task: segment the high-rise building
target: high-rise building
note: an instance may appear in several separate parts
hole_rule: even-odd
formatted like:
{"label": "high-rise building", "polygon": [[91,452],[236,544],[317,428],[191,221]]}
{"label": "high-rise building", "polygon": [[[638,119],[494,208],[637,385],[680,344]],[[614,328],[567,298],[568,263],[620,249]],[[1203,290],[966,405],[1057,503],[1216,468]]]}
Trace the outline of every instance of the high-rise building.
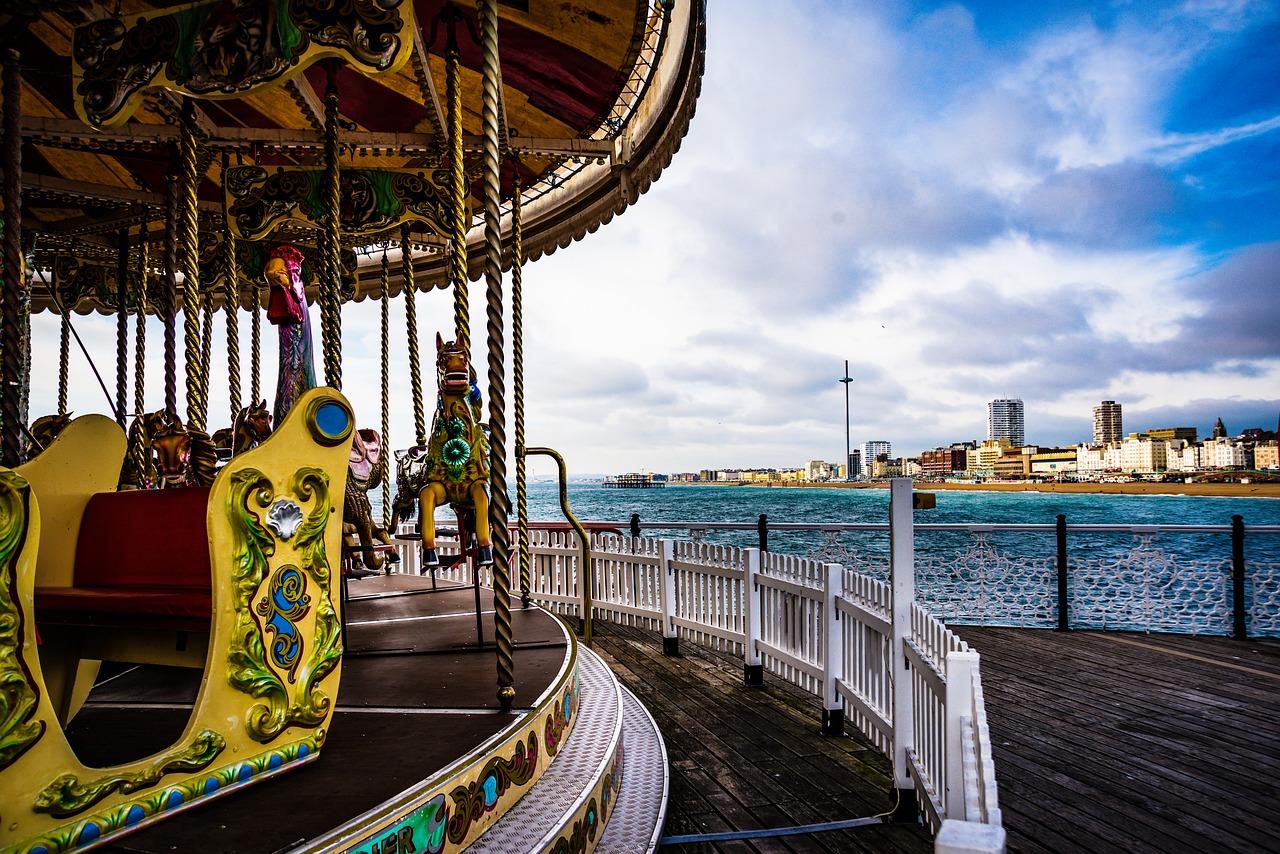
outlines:
{"label": "high-rise building", "polygon": [[1022,399],[999,399],[991,401],[988,405],[988,439],[994,440],[1004,438],[1009,439],[1012,447],[1022,447],[1025,443],[1024,409]]}
{"label": "high-rise building", "polygon": [[861,447],[861,463],[863,476],[868,477],[872,476],[873,467],[877,456],[883,456],[891,458],[892,454],[890,441],[869,441],[863,443]]}
{"label": "high-rise building", "polygon": [[1105,400],[1093,408],[1094,434],[1094,442],[1098,444],[1109,444],[1121,441],[1124,436],[1122,428],[1122,408],[1120,404],[1114,401]]}

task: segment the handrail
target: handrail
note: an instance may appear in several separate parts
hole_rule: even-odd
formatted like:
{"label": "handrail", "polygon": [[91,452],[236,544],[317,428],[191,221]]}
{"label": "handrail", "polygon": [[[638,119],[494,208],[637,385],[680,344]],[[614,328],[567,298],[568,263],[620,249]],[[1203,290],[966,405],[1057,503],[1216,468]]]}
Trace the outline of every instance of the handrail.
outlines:
{"label": "handrail", "polygon": [[560,505],[563,513],[578,535],[581,551],[580,576],[582,580],[583,605],[582,626],[584,643],[589,647],[592,642],[592,583],[590,538],[583,526],[569,509],[567,485],[567,468],[563,457],[553,449],[541,447],[524,447],[516,450],[520,456],[540,455],[552,457],[557,464],[558,472]]}

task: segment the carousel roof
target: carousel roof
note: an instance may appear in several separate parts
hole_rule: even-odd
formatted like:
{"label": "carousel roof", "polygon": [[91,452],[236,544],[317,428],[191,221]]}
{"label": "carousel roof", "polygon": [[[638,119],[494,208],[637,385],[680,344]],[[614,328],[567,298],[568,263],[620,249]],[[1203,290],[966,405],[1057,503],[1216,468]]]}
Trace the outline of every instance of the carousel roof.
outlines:
{"label": "carousel roof", "polygon": [[[304,171],[324,168],[324,95],[331,81],[337,86],[342,170],[414,172],[427,183],[446,174],[448,113],[445,53],[450,31],[455,33],[466,168],[471,189],[470,276],[477,279],[482,267],[481,105],[482,61],[475,0],[362,0],[344,5],[395,11],[407,21],[398,59],[379,58],[391,71],[323,59],[244,92],[212,90],[188,99],[160,86],[121,94],[140,65],[103,69],[103,34],[136,33],[117,42],[145,61],[170,31],[181,37],[185,5],[155,0],[19,0],[15,12],[0,12],[0,24],[20,53],[22,94],[22,191],[24,236],[33,240],[37,268],[49,271],[69,257],[114,269],[122,237],[134,246],[145,228],[153,265],[158,262],[163,241],[184,99],[194,104],[200,157],[198,194],[202,231],[221,234],[228,188],[247,167]],[[597,0],[583,4],[532,0],[500,0],[498,36],[503,87],[500,111],[506,134],[501,190],[504,232],[509,231],[511,198],[517,177],[521,186],[523,254],[535,259],[582,237],[623,210],[656,179],[677,149],[693,113],[702,69],[704,4],[666,0]],[[248,47],[205,56],[211,67],[263,61],[253,16],[304,12],[335,15],[333,0],[223,0],[206,16],[198,39],[231,33]],[[445,235],[427,219],[411,223],[417,287],[446,286]],[[381,292],[380,262],[365,254],[357,262],[354,299]],[[314,244],[315,230],[287,220],[268,234],[241,237]],[[399,240],[400,228],[342,235],[348,252]],[[48,298],[37,277],[32,304],[43,309]],[[109,308],[91,297],[77,304],[80,311]],[[402,289],[397,262],[389,289]],[[342,201],[354,206],[360,197],[353,193]]]}

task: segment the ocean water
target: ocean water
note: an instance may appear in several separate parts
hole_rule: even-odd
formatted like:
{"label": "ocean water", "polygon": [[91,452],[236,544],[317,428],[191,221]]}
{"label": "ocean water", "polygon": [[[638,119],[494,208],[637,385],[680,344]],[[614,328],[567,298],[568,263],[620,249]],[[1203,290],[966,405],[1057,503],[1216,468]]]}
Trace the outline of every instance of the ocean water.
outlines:
{"label": "ocean water", "polygon": [[[606,489],[599,484],[571,483],[568,488],[569,507],[580,521],[619,523],[624,532],[633,512],[639,514],[642,523],[667,522],[709,523],[716,522],[755,523],[761,513],[771,522],[839,523],[887,523],[890,492],[886,489],[808,489],[741,486],[671,486],[661,489]],[[1239,514],[1247,525],[1280,525],[1280,499],[1258,498],[937,490],[935,509],[915,512],[916,523],[1015,524],[1055,524],[1057,514],[1065,514],[1068,524],[1134,524],[1230,525],[1232,516]],[[1199,560],[1230,558],[1230,537],[1224,534],[1200,535],[1162,534],[1155,544],[1178,556]],[[1133,534],[1071,534],[1068,542],[1075,557],[1094,557],[1116,554],[1132,548],[1137,540]],[[539,480],[528,485],[529,519],[536,521],[563,521],[557,484]],[[992,535],[992,540],[1015,552],[1039,555],[1056,553],[1054,534],[1013,533]],[[803,555],[825,544],[822,532],[769,532],[769,550]],[[916,545],[917,553],[953,552],[972,540],[969,534],[920,531]],[[1246,558],[1251,562],[1280,562],[1280,535],[1246,535]],[[840,543],[870,557],[882,557],[888,552],[885,533],[842,533]],[[755,530],[743,531],[707,531],[704,540],[746,547],[759,544]],[[646,536],[688,538],[687,530],[645,530]],[[514,482],[511,486],[514,520]]]}

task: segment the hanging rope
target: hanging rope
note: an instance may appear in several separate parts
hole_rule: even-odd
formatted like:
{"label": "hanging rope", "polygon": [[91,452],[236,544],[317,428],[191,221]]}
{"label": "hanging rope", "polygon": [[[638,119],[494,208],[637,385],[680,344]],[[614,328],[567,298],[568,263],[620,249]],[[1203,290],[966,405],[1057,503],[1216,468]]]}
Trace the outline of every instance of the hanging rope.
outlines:
{"label": "hanging rope", "polygon": [[117,378],[116,409],[118,422],[122,429],[126,428],[125,418],[128,386],[128,309],[127,305],[128,291],[128,228],[122,228],[118,233],[117,278],[117,342],[116,365]]}
{"label": "hanging rope", "polygon": [[482,119],[484,134],[484,156],[483,160],[486,305],[486,333],[488,352],[488,393],[491,488],[490,516],[494,553],[493,579],[497,649],[498,697],[503,708],[509,709],[515,696],[512,633],[510,609],[510,538],[508,526],[510,500],[507,491],[506,476],[505,393],[502,314],[501,229],[499,206],[501,129],[498,108],[501,85],[498,60],[497,0],[482,0],[479,4],[483,63]]}
{"label": "hanging rope", "polygon": [[199,431],[205,429],[203,400],[206,391],[201,378],[203,358],[200,347],[200,329],[197,314],[200,305],[198,249],[198,216],[197,193],[199,177],[197,173],[197,144],[195,132],[195,108],[192,100],[188,99],[183,102],[179,139],[181,177],[180,181],[181,195],[179,200],[183,283],[184,343],[186,370],[186,399],[188,426]]}
{"label": "hanging rope", "polygon": [[[145,341],[146,317],[148,310],[147,276],[149,265],[149,247],[147,239],[150,224],[144,220],[141,227],[139,252],[140,256],[135,339],[134,394],[134,419],[142,419],[145,407]],[[147,451],[143,442],[144,437],[142,431],[137,430],[128,452],[134,463],[135,471],[144,471]]]}
{"label": "hanging rope", "polygon": [[411,255],[410,228],[408,222],[401,224],[402,275],[404,283],[406,323],[411,390],[415,435],[415,444],[420,447],[426,445],[426,429],[418,341],[415,299],[415,288]]}
{"label": "hanging rope", "polygon": [[381,426],[382,449],[379,460],[381,475],[381,487],[382,527],[390,532],[390,508],[391,502],[388,451],[391,447],[389,435],[389,397],[390,383],[389,360],[389,261],[387,251],[384,246],[381,263]]}
{"label": "hanging rope", "polygon": [[[224,221],[223,242],[226,259],[225,302],[228,369],[231,422],[234,424],[241,408],[241,388],[238,319],[240,284],[236,253],[235,238],[230,226],[230,217],[224,209]],[[228,163],[227,155],[224,151],[223,160],[223,169],[225,173]]]}
{"label": "hanging rope", "polygon": [[519,162],[515,160],[512,205],[512,249],[511,294],[513,366],[513,406],[517,493],[517,525],[520,583],[522,606],[529,607],[531,578],[527,498],[526,462],[524,456],[525,440],[523,362],[522,297],[522,237],[521,188],[518,170]]}
{"label": "hanging rope", "polygon": [[453,213],[452,251],[450,269],[454,299],[454,313],[456,340],[464,352],[470,353],[468,282],[466,232],[467,234],[466,204],[469,194],[465,170],[462,131],[462,105],[460,79],[460,54],[452,17],[449,22],[445,57],[446,61],[447,115],[449,125],[450,163],[451,168]]}
{"label": "hanging rope", "polygon": [[67,415],[68,382],[69,377],[70,331],[70,319],[64,311],[61,316],[60,335],[60,346],[58,392],[58,415]]}
{"label": "hanging rope", "polygon": [[326,275],[321,284],[321,292],[328,291],[321,305],[325,378],[328,386],[341,391],[341,300],[339,279],[341,274],[340,247],[340,176],[339,171],[338,112],[339,98],[336,83],[336,64],[329,63],[329,81],[325,97],[325,216],[327,237],[324,244]]}

